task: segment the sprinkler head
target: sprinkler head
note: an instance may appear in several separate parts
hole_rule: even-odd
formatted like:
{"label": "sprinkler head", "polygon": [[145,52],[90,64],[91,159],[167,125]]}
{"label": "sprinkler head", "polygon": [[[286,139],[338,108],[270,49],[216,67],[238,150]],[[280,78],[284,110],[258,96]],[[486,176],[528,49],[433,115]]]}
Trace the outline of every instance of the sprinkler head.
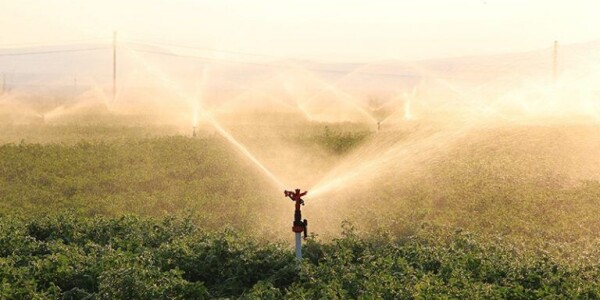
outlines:
{"label": "sprinkler head", "polygon": [[193,126],[193,132],[192,136],[195,137],[196,137],[196,126]]}
{"label": "sprinkler head", "polygon": [[285,190],[284,193],[285,197],[289,197],[292,201],[296,202],[296,208],[297,210],[300,209],[300,205],[304,205],[304,201],[301,197],[305,196],[307,193],[307,191],[303,192],[302,193],[300,189],[295,189],[295,191],[291,191]]}

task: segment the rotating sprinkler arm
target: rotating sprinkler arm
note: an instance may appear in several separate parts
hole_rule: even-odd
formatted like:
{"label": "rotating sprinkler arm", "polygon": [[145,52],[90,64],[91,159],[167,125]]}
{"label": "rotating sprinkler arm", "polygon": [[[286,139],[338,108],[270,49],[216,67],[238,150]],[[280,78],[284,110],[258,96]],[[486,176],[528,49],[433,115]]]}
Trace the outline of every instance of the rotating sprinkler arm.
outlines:
{"label": "rotating sprinkler arm", "polygon": [[[301,197],[302,197],[306,195],[307,193],[307,191],[306,191],[302,193],[298,196]],[[305,204],[305,203],[303,199],[300,199],[300,203],[303,207]]]}
{"label": "rotating sprinkler arm", "polygon": [[285,190],[287,191],[284,191],[284,195],[292,200],[292,201],[297,202],[303,205],[304,205],[304,200],[300,198],[304,196],[307,194],[307,191],[300,193],[299,190],[296,190],[296,192],[289,191]]}

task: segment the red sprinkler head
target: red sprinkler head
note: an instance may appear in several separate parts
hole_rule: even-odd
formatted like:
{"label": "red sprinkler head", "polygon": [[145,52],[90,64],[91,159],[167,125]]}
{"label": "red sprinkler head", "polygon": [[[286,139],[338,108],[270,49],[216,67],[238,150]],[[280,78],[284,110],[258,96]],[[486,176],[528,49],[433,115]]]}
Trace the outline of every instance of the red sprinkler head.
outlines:
{"label": "red sprinkler head", "polygon": [[304,205],[304,201],[301,197],[305,196],[307,193],[307,191],[303,192],[299,189],[296,188],[294,192],[290,191],[284,191],[284,195],[290,199],[295,202],[295,209],[294,220],[292,228],[292,231],[296,233],[300,233],[304,232],[304,238],[308,237],[307,236],[307,219],[302,220],[301,211],[300,206]]}
{"label": "red sprinkler head", "polygon": [[292,201],[296,202],[296,210],[300,210],[300,205],[304,205],[304,200],[300,198],[304,196],[307,194],[307,191],[303,192],[302,193],[300,189],[295,189],[295,191],[294,192],[290,191],[284,191],[284,195],[287,197],[289,197]]}

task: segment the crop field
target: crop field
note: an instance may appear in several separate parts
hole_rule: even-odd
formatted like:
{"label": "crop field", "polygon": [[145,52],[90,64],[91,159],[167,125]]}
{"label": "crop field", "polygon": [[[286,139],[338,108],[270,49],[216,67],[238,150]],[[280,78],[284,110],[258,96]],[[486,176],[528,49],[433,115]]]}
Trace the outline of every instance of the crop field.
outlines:
{"label": "crop field", "polygon": [[[280,191],[224,138],[208,130],[198,130],[196,138],[170,127],[85,124],[37,125],[5,125],[5,143],[0,146],[0,256],[1,298],[129,299],[184,298],[368,298],[375,295],[385,298],[596,298],[600,296],[600,218],[600,181],[574,179],[582,176],[593,177],[600,163],[594,152],[599,144],[596,125],[557,125],[478,128],[460,135],[442,149],[415,149],[406,163],[401,155],[370,179],[307,200],[306,215],[311,217],[310,236],[304,247],[304,262],[297,264],[289,244],[290,206]],[[248,145],[260,145],[270,149],[280,147],[279,140],[321,161],[324,176],[354,161],[354,156],[368,157],[369,147],[378,147],[392,139],[401,144],[428,147],[435,130],[404,127],[378,132],[358,124],[290,124],[282,134],[266,129],[270,126],[230,128]],[[254,148],[253,153],[268,163],[269,149]],[[395,164],[405,164],[412,167],[396,169]]]}
{"label": "crop field", "polygon": [[127,299],[600,299],[600,21],[598,1],[441,1],[284,1],[118,0],[92,1],[53,0],[50,4],[25,0],[0,4],[0,22],[5,29],[0,36],[0,299]]}

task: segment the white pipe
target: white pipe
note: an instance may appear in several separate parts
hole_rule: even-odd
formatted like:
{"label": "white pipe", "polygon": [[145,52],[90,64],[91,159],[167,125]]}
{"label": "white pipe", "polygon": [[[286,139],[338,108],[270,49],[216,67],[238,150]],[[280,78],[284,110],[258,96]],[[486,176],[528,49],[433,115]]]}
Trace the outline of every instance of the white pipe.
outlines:
{"label": "white pipe", "polygon": [[298,261],[302,260],[302,256],[301,241],[302,240],[301,236],[302,234],[298,232],[295,233],[295,238],[296,244],[295,242],[296,248],[296,257]]}

